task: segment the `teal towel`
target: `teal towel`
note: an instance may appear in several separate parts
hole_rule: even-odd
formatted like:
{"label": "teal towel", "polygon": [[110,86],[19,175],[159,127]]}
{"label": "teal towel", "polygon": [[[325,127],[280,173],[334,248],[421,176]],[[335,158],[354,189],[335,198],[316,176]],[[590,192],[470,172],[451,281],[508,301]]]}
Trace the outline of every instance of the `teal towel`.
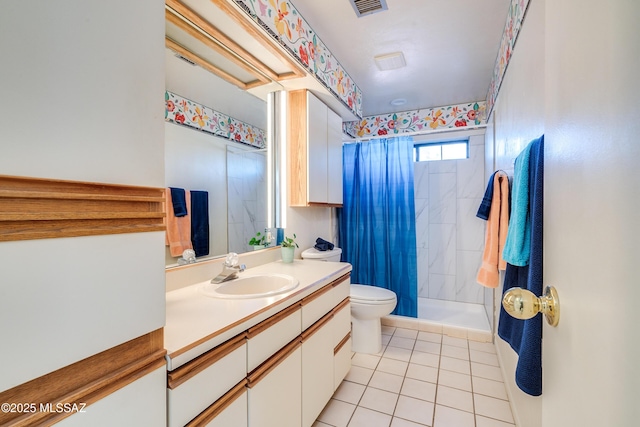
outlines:
{"label": "teal towel", "polygon": [[515,162],[513,183],[512,188],[511,210],[508,229],[505,245],[503,249],[503,258],[506,262],[515,266],[524,266],[528,265],[529,261],[531,241],[531,224],[529,212],[529,162],[532,143],[529,143],[525,149],[518,155]]}

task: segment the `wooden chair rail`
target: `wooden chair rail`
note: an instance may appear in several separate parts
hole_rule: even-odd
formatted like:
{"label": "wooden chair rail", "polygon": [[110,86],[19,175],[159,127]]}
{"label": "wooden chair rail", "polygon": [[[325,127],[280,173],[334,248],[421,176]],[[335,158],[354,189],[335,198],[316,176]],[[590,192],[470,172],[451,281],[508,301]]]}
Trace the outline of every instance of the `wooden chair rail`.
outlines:
{"label": "wooden chair rail", "polygon": [[164,231],[165,201],[163,188],[142,187],[24,177],[0,176],[0,241],[10,241],[127,233],[157,231]]}
{"label": "wooden chair rail", "polygon": [[0,402],[22,404],[29,402],[36,406],[37,411],[24,413],[0,412],[0,425],[13,427],[30,426],[48,426],[56,423],[72,413],[41,411],[39,405],[76,404],[90,405],[142,377],[166,365],[166,351],[163,347],[163,329],[159,329],[112,348],[0,393]]}

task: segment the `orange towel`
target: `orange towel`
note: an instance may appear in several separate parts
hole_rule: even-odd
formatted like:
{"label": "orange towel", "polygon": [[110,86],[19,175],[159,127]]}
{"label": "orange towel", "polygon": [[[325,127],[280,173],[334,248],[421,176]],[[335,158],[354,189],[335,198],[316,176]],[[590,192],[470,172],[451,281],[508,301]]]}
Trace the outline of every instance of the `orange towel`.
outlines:
{"label": "orange towel", "polygon": [[487,287],[493,288],[497,288],[499,284],[499,270],[506,270],[506,263],[502,257],[503,248],[507,237],[509,217],[509,186],[508,177],[505,172],[499,171],[494,178],[494,188],[490,211],[486,227],[485,248],[483,253],[482,264],[477,275],[477,282]]}
{"label": "orange towel", "polygon": [[176,257],[181,256],[186,249],[192,249],[191,233],[190,191],[185,191],[185,197],[187,209],[187,215],[178,218],[174,214],[171,196],[171,189],[165,188],[166,210],[166,245],[170,247],[171,256]]}

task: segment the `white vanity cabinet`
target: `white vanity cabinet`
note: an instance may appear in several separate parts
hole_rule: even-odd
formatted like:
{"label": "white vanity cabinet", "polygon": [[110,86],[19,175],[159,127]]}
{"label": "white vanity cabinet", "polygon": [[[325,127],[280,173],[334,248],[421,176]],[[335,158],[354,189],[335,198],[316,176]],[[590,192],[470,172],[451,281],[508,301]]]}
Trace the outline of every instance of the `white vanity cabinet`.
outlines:
{"label": "white vanity cabinet", "polygon": [[330,312],[305,331],[302,336],[302,426],[307,427],[312,426],[314,422],[334,392],[333,334],[330,325],[332,318],[332,313]]}
{"label": "white vanity cabinet", "polygon": [[262,321],[250,324],[234,337],[168,373],[168,426],[211,427],[311,427],[348,371],[351,363],[349,297],[350,275],[349,271],[337,278],[316,290],[294,300],[275,313],[261,316]]}
{"label": "white vanity cabinet", "polygon": [[[345,318],[345,308],[349,311],[349,289],[350,281],[348,276],[339,279],[329,284],[302,300],[302,317],[303,321],[302,348],[302,427],[311,427],[337,387],[336,381],[339,376],[340,383],[350,368],[351,356],[350,347],[343,343],[340,349],[340,366],[336,368],[336,349],[345,336],[350,336],[350,314]],[[348,354],[348,358],[343,357]]]}
{"label": "white vanity cabinet", "polygon": [[341,206],[343,202],[342,169],[342,118],[334,112],[307,90],[290,91],[288,96],[289,108],[288,124],[289,146],[289,171],[292,178],[289,182],[289,205],[294,206]]}

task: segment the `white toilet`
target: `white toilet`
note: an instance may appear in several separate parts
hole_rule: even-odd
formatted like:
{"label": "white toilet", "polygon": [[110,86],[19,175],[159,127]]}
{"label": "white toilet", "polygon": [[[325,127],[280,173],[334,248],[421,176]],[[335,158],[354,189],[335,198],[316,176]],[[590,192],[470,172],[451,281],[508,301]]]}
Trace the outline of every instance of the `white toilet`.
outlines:
{"label": "white toilet", "polygon": [[[351,284],[350,292],[352,330],[352,352],[375,354],[380,352],[382,347],[381,340],[381,317],[388,315],[393,311],[397,303],[396,295],[393,291],[375,286],[356,284]],[[342,251],[339,247],[329,251],[319,251],[314,248],[309,248],[301,253],[302,259],[339,262]]]}

